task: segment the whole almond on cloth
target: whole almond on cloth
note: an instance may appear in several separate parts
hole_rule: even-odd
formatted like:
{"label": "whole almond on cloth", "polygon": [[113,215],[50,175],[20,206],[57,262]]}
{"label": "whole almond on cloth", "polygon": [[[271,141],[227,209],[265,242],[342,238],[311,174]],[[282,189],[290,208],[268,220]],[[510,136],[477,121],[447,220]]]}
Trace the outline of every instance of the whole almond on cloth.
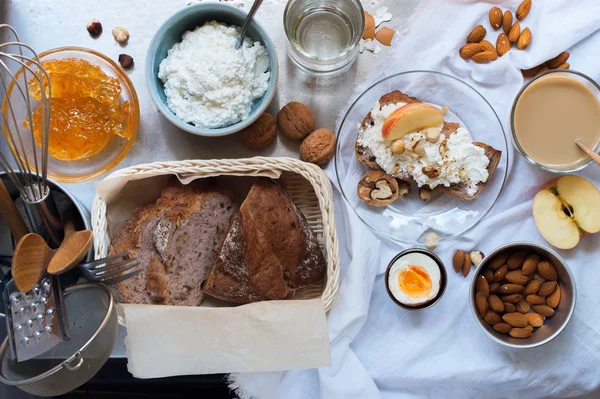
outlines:
{"label": "whole almond on cloth", "polygon": [[521,33],[517,42],[517,47],[519,50],[523,50],[527,48],[530,45],[532,38],[531,32],[529,28],[525,28]]}
{"label": "whole almond on cloth", "polygon": [[556,270],[553,265],[549,262],[544,260],[538,263],[537,272],[541,278],[546,279],[544,280],[556,281],[558,278]]}
{"label": "whole almond on cloth", "polygon": [[500,57],[507,53],[510,49],[510,44],[508,40],[508,37],[503,33],[501,33],[497,38],[496,46],[496,50],[497,52],[499,57]]}
{"label": "whole almond on cloth", "polygon": [[[511,294],[509,295],[505,295],[500,298],[504,301],[502,302],[505,302],[515,304],[524,297],[520,294]],[[505,312],[506,310],[506,305],[505,307]]]}
{"label": "whole almond on cloth", "polygon": [[524,20],[526,18],[530,11],[532,6],[532,0],[524,0],[519,6],[517,9],[516,14],[516,18],[520,21]]}
{"label": "whole almond on cloth", "polygon": [[507,313],[511,313],[516,311],[515,305],[511,303],[505,302],[504,303],[504,311]]}
{"label": "whole almond on cloth", "polygon": [[517,42],[519,38],[521,31],[519,22],[515,22],[511,28],[508,35],[509,42],[513,44]]}
{"label": "whole almond on cloth", "polygon": [[525,287],[522,294],[526,296],[529,295],[536,294],[539,289],[541,285],[540,281],[534,279],[528,282]]}
{"label": "whole almond on cloth", "polygon": [[525,315],[521,313],[514,312],[512,313],[507,313],[502,316],[502,318],[505,322],[513,327],[523,328],[524,327],[528,325],[528,321],[526,316]]}
{"label": "whole almond on cloth", "polygon": [[505,334],[508,334],[509,332],[512,328],[509,324],[505,323],[498,323],[493,326],[493,329],[498,332]]}
{"label": "whole almond on cloth", "polygon": [[463,262],[462,269],[462,273],[464,277],[467,277],[471,269],[472,264],[470,258],[469,254],[465,252],[463,255]]}
{"label": "whole almond on cloth", "polygon": [[528,279],[528,277],[522,274],[521,270],[512,270],[505,275],[505,279],[511,283],[523,285],[527,283]]}
{"label": "whole almond on cloth", "polygon": [[499,290],[500,294],[510,295],[511,294],[518,294],[522,292],[524,288],[522,285],[518,284],[514,284],[510,283],[512,284],[505,284],[501,285]]}
{"label": "whole almond on cloth", "polygon": [[477,282],[476,286],[478,292],[482,292],[486,297],[486,298],[489,297],[490,293],[490,289],[488,281],[487,281],[483,275],[481,275],[477,277]]}
{"label": "whole almond on cloth", "polygon": [[557,56],[547,61],[546,63],[551,69],[555,69],[566,62],[568,59],[570,55],[570,53],[565,51],[566,52],[563,52]]}
{"label": "whole almond on cloth", "polygon": [[535,67],[525,70],[521,70],[522,74],[524,78],[531,78],[537,75],[540,69],[540,66],[535,66]]}
{"label": "whole almond on cloth", "polygon": [[487,31],[486,30],[482,25],[478,25],[471,31],[467,38],[467,43],[478,43],[482,41],[486,35]]}
{"label": "whole almond on cloth", "polygon": [[490,261],[489,268],[494,271],[496,270],[506,263],[507,259],[508,259],[509,253],[503,253],[501,254],[496,256]]}
{"label": "whole almond on cloth", "polygon": [[550,69],[546,64],[542,64],[544,65],[541,65],[536,75],[537,76],[549,70]]}
{"label": "whole almond on cloth", "polygon": [[548,317],[552,317],[554,314],[554,309],[546,305],[532,305],[531,307],[533,311],[543,316]]}
{"label": "whole almond on cloth", "polygon": [[543,317],[540,315],[536,313],[532,312],[526,314],[527,319],[529,324],[533,327],[540,327],[543,325],[544,321]]}
{"label": "whole almond on cloth", "polygon": [[499,57],[494,49],[494,52],[485,50],[487,51],[485,51],[478,53],[471,57],[471,61],[472,60],[477,63],[484,64],[494,61]]}
{"label": "whole almond on cloth", "polygon": [[531,337],[532,333],[533,332],[528,329],[524,328],[512,328],[509,333],[511,337],[521,339],[523,339]]}
{"label": "whole almond on cloth", "polygon": [[490,51],[496,54],[496,49],[494,45],[490,42],[486,40],[483,40],[479,43],[484,46],[484,51]]}
{"label": "whole almond on cloth", "polygon": [[561,297],[561,291],[560,286],[557,286],[555,291],[553,293],[546,297],[546,305],[554,309],[559,305]]}
{"label": "whole almond on cloth", "polygon": [[488,302],[490,307],[493,311],[498,313],[502,313],[505,311],[505,307],[503,302],[502,301],[497,295],[491,294],[488,298]]}
{"label": "whole almond on cloth", "polygon": [[557,69],[568,69],[570,68],[570,64],[569,63],[565,63],[561,65],[556,68]]}
{"label": "whole almond on cloth", "polygon": [[476,306],[481,317],[484,317],[488,310],[488,301],[484,294],[480,292],[479,291],[476,295]]}
{"label": "whole almond on cloth", "polygon": [[525,314],[529,312],[530,310],[530,305],[523,299],[519,300],[515,305],[515,308],[517,312]]}
{"label": "whole almond on cloth", "polygon": [[504,31],[507,36],[512,26],[513,19],[513,15],[511,11],[507,9],[504,13],[502,23],[503,31]]}
{"label": "whole almond on cloth", "polygon": [[474,56],[474,55],[483,51],[485,51],[485,46],[484,46],[480,43],[471,43],[464,45],[460,50],[459,55],[460,53],[461,58],[465,59],[469,59]]}
{"label": "whole almond on cloth", "polygon": [[535,273],[536,272],[540,257],[536,254],[531,254],[526,257],[526,258],[522,266],[522,274],[525,275],[531,275]]}
{"label": "whole almond on cloth", "polygon": [[538,295],[527,295],[525,298],[527,302],[531,305],[542,305],[545,303],[545,299],[542,297]]}
{"label": "whole almond on cloth", "polygon": [[507,265],[510,270],[513,270],[518,268],[521,267],[528,255],[529,254],[525,251],[521,251],[513,254],[509,257],[507,261]]}
{"label": "whole almond on cloth", "polygon": [[501,318],[498,314],[493,311],[488,311],[484,317],[484,319],[489,325],[494,326],[494,325],[502,322]]}
{"label": "whole almond on cloth", "polygon": [[505,275],[507,274],[508,268],[506,265],[504,265],[502,266],[494,272],[494,282],[499,282],[504,279]]}
{"label": "whole almond on cloth", "polygon": [[537,295],[544,297],[549,295],[555,291],[557,286],[557,282],[555,281],[547,281],[543,283],[542,283]]}
{"label": "whole almond on cloth", "polygon": [[498,30],[502,24],[503,20],[503,14],[501,9],[497,7],[492,7],[490,10],[489,14],[489,18],[490,24],[494,30]]}
{"label": "whole almond on cloth", "polygon": [[457,273],[461,272],[464,259],[464,252],[460,250],[456,250],[454,254],[452,260],[453,267],[456,272]]}
{"label": "whole almond on cloth", "polygon": [[489,270],[485,270],[482,275],[484,276],[484,278],[489,282],[487,283],[492,283],[493,281],[494,273],[493,271],[488,269]]}

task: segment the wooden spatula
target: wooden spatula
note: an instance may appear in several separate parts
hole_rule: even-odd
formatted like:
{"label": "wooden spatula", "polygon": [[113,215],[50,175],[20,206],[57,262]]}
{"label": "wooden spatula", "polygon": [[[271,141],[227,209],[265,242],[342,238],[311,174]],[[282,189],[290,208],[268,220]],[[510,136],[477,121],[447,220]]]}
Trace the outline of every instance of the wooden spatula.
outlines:
{"label": "wooden spatula", "polygon": [[23,236],[29,232],[21,216],[5,186],[0,178],[0,216],[8,226],[16,242],[19,242]]}
{"label": "wooden spatula", "polygon": [[64,223],[64,238],[48,266],[48,273],[55,275],[63,274],[78,265],[88,252],[92,242],[92,231],[88,230],[79,231],[75,231],[74,223],[72,218],[68,217]]}
{"label": "wooden spatula", "polygon": [[595,152],[590,148],[585,145],[585,144],[581,142],[579,138],[575,139],[575,144],[579,146],[591,159],[597,164],[600,165],[600,155]]}
{"label": "wooden spatula", "polygon": [[22,237],[19,241],[14,251],[12,263],[12,274],[14,282],[19,290],[23,292],[30,292],[41,279],[46,270],[49,263],[54,255],[54,251],[48,246],[42,237],[34,233],[29,233]]}

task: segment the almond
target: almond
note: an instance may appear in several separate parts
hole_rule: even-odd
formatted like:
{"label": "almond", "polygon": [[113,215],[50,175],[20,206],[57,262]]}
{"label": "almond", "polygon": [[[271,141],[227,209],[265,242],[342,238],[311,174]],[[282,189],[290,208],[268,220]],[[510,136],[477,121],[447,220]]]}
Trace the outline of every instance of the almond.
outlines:
{"label": "almond", "polygon": [[488,311],[484,317],[484,319],[489,325],[494,326],[494,325],[502,322],[502,320],[500,316],[496,313],[492,311]]}
{"label": "almond", "polygon": [[519,268],[524,262],[528,255],[529,254],[525,251],[521,251],[514,253],[508,258],[507,263],[508,268],[512,270]]}
{"label": "almond", "polygon": [[504,13],[502,23],[503,30],[507,36],[512,26],[513,16],[512,12],[510,10],[506,10]]}
{"label": "almond", "polygon": [[549,70],[550,69],[546,64],[542,64],[544,65],[541,65],[536,75],[537,76]]}
{"label": "almond", "polygon": [[[539,255],[535,254],[531,254],[526,257],[526,258],[522,266],[522,274],[525,275],[531,275],[535,273],[537,269],[537,267],[539,260]],[[539,70],[539,67],[535,67],[538,68]]]}
{"label": "almond", "polygon": [[555,291],[557,286],[557,282],[555,281],[547,281],[543,283],[542,283],[537,295],[542,296],[542,297],[547,296],[551,294]]}
{"label": "almond", "polygon": [[529,28],[525,28],[521,33],[517,42],[517,47],[519,50],[523,50],[527,48],[530,45],[532,38],[531,32]]}
{"label": "almond", "polygon": [[501,333],[506,334],[510,333],[509,332],[512,328],[509,324],[505,323],[498,323],[493,326],[494,330]]}
{"label": "almond", "polygon": [[543,305],[545,302],[544,298],[540,296],[536,295],[527,295],[526,297],[526,301],[531,305]]}
{"label": "almond", "polygon": [[477,290],[478,292],[482,292],[485,296],[486,298],[489,297],[490,293],[490,289],[488,281],[487,281],[483,275],[481,275],[477,277]]}
{"label": "almond", "polygon": [[510,336],[514,338],[521,339],[523,339],[531,337],[532,333],[533,332],[525,328],[512,328],[509,332]]}
{"label": "almond", "polygon": [[517,312],[525,314],[529,312],[530,310],[530,306],[524,299],[520,299],[515,305],[515,308]]}
{"label": "almond", "polygon": [[546,305],[532,305],[531,307],[533,311],[543,316],[548,317],[552,317],[554,314],[554,309]]}
{"label": "almond", "polygon": [[460,50],[460,54],[461,58],[465,59],[469,59],[475,55],[476,54],[481,52],[485,50],[485,46],[480,43],[471,43],[464,45]]}
{"label": "almond", "polygon": [[487,270],[484,271],[482,275],[484,276],[484,278],[489,282],[487,283],[492,283],[493,281],[494,274],[492,270],[487,269]]}
{"label": "almond", "polygon": [[525,70],[521,70],[522,74],[524,78],[531,78],[537,75],[538,72],[540,68],[540,66],[538,66]]}
{"label": "almond", "polygon": [[504,311],[507,313],[511,313],[516,311],[515,305],[511,303],[505,302],[504,303]]}
{"label": "almond", "polygon": [[530,11],[532,6],[532,0],[524,0],[518,7],[516,13],[516,18],[520,21],[524,20],[526,18]]}
{"label": "almond", "polygon": [[519,270],[512,270],[505,275],[505,279],[509,281],[511,283],[522,285],[526,284],[528,280],[528,277],[522,274],[523,273]]}
{"label": "almond", "polygon": [[518,284],[514,284],[510,283],[512,284],[505,284],[501,285],[499,290],[500,294],[510,295],[511,294],[518,294],[522,292],[524,288],[522,285]]}
{"label": "almond", "polygon": [[484,46],[484,51],[490,51],[496,54],[496,49],[494,45],[490,42],[486,40],[483,40],[479,43]]}
{"label": "almond", "polygon": [[504,33],[502,33],[497,37],[496,48],[497,52],[499,57],[500,57],[507,53],[510,49],[510,44],[507,37]]}
{"label": "almond", "polygon": [[555,291],[553,293],[546,297],[546,305],[554,309],[555,308],[559,305],[561,297],[561,291],[560,286],[557,286]]}
{"label": "almond", "polygon": [[[507,302],[513,304],[517,303],[519,300],[523,298],[524,297],[520,294],[512,294],[508,295],[504,295],[501,299],[504,301],[502,302]],[[505,312],[506,310],[506,305],[505,307]]]}
{"label": "almond", "polygon": [[497,293],[499,289],[500,284],[496,283],[492,283],[491,285],[490,283],[490,293]]}
{"label": "almond", "polygon": [[570,68],[570,64],[569,63],[565,63],[561,65],[556,68],[557,69],[568,69]]}
{"label": "almond", "polygon": [[520,24],[519,22],[515,22],[511,28],[508,35],[509,42],[513,44],[517,42],[519,38],[521,31]]}
{"label": "almond", "polygon": [[496,52],[489,51],[485,50],[487,51],[480,52],[471,57],[471,60],[477,63],[482,64],[488,63],[496,60],[498,57]]}
{"label": "almond", "polygon": [[488,309],[488,303],[487,299],[483,293],[479,292],[476,295],[476,306],[480,315],[482,317],[487,313]]}
{"label": "almond", "polygon": [[547,61],[546,63],[551,69],[555,69],[566,62],[568,59],[570,55],[570,53],[565,51],[561,53],[555,57]]}
{"label": "almond", "polygon": [[556,270],[553,265],[549,262],[544,260],[538,263],[537,272],[541,278],[546,279],[544,280],[556,281],[558,278]]}
{"label": "almond", "polygon": [[514,313],[507,313],[502,316],[502,319],[508,324],[514,327],[518,327],[522,328],[528,325],[527,317],[524,314],[520,313],[512,312]]}
{"label": "almond", "polygon": [[486,35],[487,31],[486,30],[482,25],[477,25],[471,32],[468,36],[467,39],[467,43],[478,43],[482,41]]}
{"label": "almond", "polygon": [[504,304],[500,298],[496,295],[493,294],[488,297],[488,302],[490,307],[493,311],[498,313],[502,313],[506,310]]}
{"label": "almond", "polygon": [[527,283],[527,284],[524,289],[522,294],[525,296],[529,295],[536,294],[541,286],[541,285],[540,281],[534,279]]}
{"label": "almond", "polygon": [[504,279],[504,278],[507,273],[508,269],[507,265],[504,265],[502,266],[494,272],[494,282],[499,282]]}
{"label": "almond", "polygon": [[491,260],[489,266],[489,268],[493,271],[497,270],[499,268],[506,263],[507,259],[508,259],[509,253],[505,253],[498,255]]}
{"label": "almond", "polygon": [[489,17],[490,24],[494,30],[495,30],[499,29],[502,24],[503,20],[503,16],[501,8],[495,7],[490,8]]}
{"label": "almond", "polygon": [[527,319],[530,326],[535,327],[540,327],[544,324],[544,320],[542,316],[539,314],[532,312],[526,314]]}
{"label": "almond", "polygon": [[522,329],[529,331],[530,332],[534,331],[533,330],[533,326],[532,326],[528,324],[527,326]]}
{"label": "almond", "polygon": [[462,266],[464,258],[464,252],[460,250],[456,250],[454,254],[452,260],[453,267],[456,272],[458,273],[462,270]]}
{"label": "almond", "polygon": [[467,277],[471,269],[472,264],[471,261],[469,254],[465,252],[464,254],[463,252],[463,258],[462,273],[464,277]]}

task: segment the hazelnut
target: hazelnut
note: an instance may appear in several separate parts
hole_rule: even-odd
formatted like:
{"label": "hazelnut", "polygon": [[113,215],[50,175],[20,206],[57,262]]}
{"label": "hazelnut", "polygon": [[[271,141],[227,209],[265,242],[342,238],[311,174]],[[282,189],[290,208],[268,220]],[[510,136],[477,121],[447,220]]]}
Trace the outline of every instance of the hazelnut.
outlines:
{"label": "hazelnut", "polygon": [[432,143],[436,143],[439,141],[441,134],[441,130],[438,128],[430,128],[426,130],[426,140]]}
{"label": "hazelnut", "polygon": [[267,146],[275,140],[276,136],[276,122],[274,116],[265,112],[253,123],[249,126],[242,130],[240,134],[242,142],[248,147],[252,149],[261,149]]}
{"label": "hazelnut", "polygon": [[421,199],[422,200],[426,202],[430,200],[432,196],[432,189],[427,186],[421,186],[419,190],[419,196]]}
{"label": "hazelnut", "polygon": [[427,154],[426,153],[423,141],[421,141],[414,147],[413,152],[419,157],[423,157]]}
{"label": "hazelnut", "polygon": [[438,178],[441,172],[439,167],[437,166],[436,166],[429,165],[422,168],[423,175],[424,174],[430,178]]}
{"label": "hazelnut", "polygon": [[406,145],[406,149],[410,151],[414,151],[413,150],[417,144],[421,141],[421,135],[414,135],[410,140],[410,142]]}
{"label": "hazelnut", "polygon": [[291,102],[280,110],[277,116],[277,123],[282,133],[291,139],[298,140],[302,140],[314,130],[315,126],[315,122],[314,115],[306,105],[298,102]]}
{"label": "hazelnut", "polygon": [[129,34],[128,30],[122,27],[116,26],[118,27],[113,28],[112,33],[113,36],[116,41],[121,44],[127,43],[127,42],[129,38]]}
{"label": "hazelnut", "polygon": [[472,263],[473,263],[474,266],[478,266],[482,261],[484,257],[484,255],[481,251],[477,250],[473,250],[475,251],[471,251],[469,255]]}
{"label": "hazelnut", "polygon": [[392,154],[400,154],[404,153],[405,149],[405,144],[403,140],[402,139],[398,139],[394,141],[393,141],[390,147]]}
{"label": "hazelnut", "polygon": [[430,232],[425,236],[424,240],[426,244],[427,249],[432,250],[434,250],[439,244],[439,236],[434,232]]}
{"label": "hazelnut", "polygon": [[124,70],[128,70],[134,65],[134,61],[132,57],[126,54],[120,54],[118,58],[118,61],[121,66]]}
{"label": "hazelnut", "polygon": [[405,181],[398,181],[398,191],[399,197],[404,198],[408,196],[411,190],[411,187],[409,183]]}
{"label": "hazelnut", "polygon": [[323,128],[314,131],[307,137],[303,141],[300,147],[300,155],[303,160],[320,166],[325,164],[330,161],[333,156],[335,149],[336,138],[333,132],[328,129]]}
{"label": "hazelnut", "polygon": [[368,205],[377,206],[386,206],[392,203],[398,198],[399,192],[398,182],[391,176],[379,171],[370,171],[362,177],[358,184],[357,189],[359,198]]}
{"label": "hazelnut", "polygon": [[86,27],[89,34],[93,37],[99,36],[102,32],[102,25],[97,19],[93,19],[88,23]]}

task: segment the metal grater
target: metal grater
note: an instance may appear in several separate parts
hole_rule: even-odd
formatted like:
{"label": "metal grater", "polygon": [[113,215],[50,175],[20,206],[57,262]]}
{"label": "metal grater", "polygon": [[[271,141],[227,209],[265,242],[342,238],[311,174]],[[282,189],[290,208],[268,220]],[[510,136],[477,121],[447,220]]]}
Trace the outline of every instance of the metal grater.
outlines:
{"label": "metal grater", "polygon": [[8,282],[4,290],[4,296],[5,310],[9,343],[13,353],[13,359],[20,362],[34,358],[48,351],[64,340],[69,339],[68,323],[66,317],[59,279],[47,275],[28,293],[19,292],[12,280]]}

